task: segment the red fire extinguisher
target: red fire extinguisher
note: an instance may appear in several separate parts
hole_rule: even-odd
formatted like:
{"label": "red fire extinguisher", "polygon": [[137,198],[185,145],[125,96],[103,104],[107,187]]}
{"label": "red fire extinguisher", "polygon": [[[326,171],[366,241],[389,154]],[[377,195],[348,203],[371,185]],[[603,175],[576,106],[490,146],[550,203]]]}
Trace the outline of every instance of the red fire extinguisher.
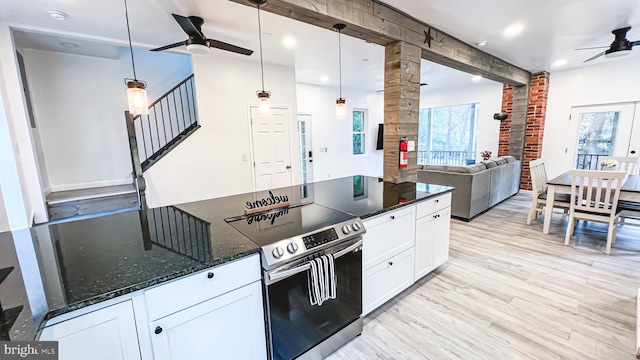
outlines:
{"label": "red fire extinguisher", "polygon": [[408,167],[408,140],[405,136],[400,139],[399,151],[400,149],[399,162],[399,166],[402,170],[403,169]]}

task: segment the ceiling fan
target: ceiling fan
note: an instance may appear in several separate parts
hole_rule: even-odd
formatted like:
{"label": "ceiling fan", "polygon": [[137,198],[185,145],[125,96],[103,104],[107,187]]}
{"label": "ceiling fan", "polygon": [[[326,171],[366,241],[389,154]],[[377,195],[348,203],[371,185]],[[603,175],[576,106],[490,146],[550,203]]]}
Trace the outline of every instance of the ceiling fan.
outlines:
{"label": "ceiling fan", "polygon": [[207,54],[210,50],[211,47],[220,49],[244,55],[251,55],[254,51],[217,40],[206,38],[201,29],[204,21],[201,17],[193,16],[187,17],[175,14],[171,14],[183,30],[188,36],[187,40],[168,45],[153,49],[150,51],[161,51],[181,46],[186,45],[187,51],[192,54]]}
{"label": "ceiling fan", "polygon": [[626,27],[613,30],[612,33],[615,37],[614,41],[608,46],[591,47],[585,48],[579,48],[575,50],[586,50],[608,48],[608,49],[584,61],[585,63],[593,60],[602,56],[609,58],[618,57],[630,54],[633,47],[640,44],[640,40],[634,41],[630,41],[626,39],[627,33],[632,27]]}

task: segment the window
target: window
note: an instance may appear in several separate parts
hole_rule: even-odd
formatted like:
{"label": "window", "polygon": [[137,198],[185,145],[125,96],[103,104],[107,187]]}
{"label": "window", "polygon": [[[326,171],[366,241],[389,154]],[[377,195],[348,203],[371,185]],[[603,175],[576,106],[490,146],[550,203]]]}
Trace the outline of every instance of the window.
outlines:
{"label": "window", "polygon": [[365,139],[366,117],[366,110],[359,109],[353,111],[352,117],[353,125],[353,154],[356,155],[365,154]]}
{"label": "window", "polygon": [[477,103],[452,106],[420,109],[419,116],[418,157],[418,164],[427,165],[445,165],[460,166],[475,163],[478,108]]}

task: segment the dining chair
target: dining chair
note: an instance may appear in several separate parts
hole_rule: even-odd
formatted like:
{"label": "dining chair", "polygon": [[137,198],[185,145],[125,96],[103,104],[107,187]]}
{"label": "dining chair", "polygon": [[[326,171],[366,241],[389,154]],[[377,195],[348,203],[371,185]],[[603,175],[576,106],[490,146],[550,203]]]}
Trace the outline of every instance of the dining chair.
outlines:
{"label": "dining chair", "polygon": [[[529,162],[529,165],[533,192],[531,209],[530,210],[527,219],[527,225],[529,225],[536,219],[538,214],[542,212],[547,205],[547,177],[545,165],[543,159],[537,159]],[[559,208],[563,209],[563,215],[566,215],[570,206],[570,196],[567,194],[556,194],[555,199],[551,207],[545,211],[553,211],[554,208]]]}
{"label": "dining chair", "polygon": [[600,163],[606,160],[616,160],[618,163],[617,169],[620,171],[625,171],[629,175],[637,175],[640,168],[640,157],[600,157]]}
{"label": "dining chair", "polygon": [[599,222],[608,224],[606,254],[610,254],[611,246],[615,241],[619,214],[618,203],[621,187],[627,175],[624,171],[571,170],[572,185],[571,188],[571,199],[576,199],[570,203],[569,219],[565,237],[565,245],[569,245],[571,236],[574,232],[576,220],[582,220]]}

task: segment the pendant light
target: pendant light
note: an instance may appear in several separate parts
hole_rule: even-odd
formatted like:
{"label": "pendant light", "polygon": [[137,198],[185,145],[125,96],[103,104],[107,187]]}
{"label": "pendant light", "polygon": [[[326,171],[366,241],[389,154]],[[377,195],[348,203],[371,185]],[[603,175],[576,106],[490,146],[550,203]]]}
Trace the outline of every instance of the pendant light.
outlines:
{"label": "pendant light", "polygon": [[132,115],[148,115],[148,102],[146,90],[146,82],[137,79],[133,52],[131,38],[128,14],[127,2],[124,0],[125,10],[125,15],[127,26],[128,40],[130,49],[133,72],[134,78],[132,79],[125,78],[125,82],[127,86],[127,92],[129,111]]}
{"label": "pendant light", "polygon": [[260,115],[266,117],[270,116],[271,112],[270,101],[270,97],[271,93],[269,91],[265,91],[264,82],[264,73],[263,56],[261,23],[260,14],[260,6],[265,4],[267,0],[249,0],[257,6],[258,12],[258,20],[259,40],[260,56],[261,78],[262,90],[257,91],[259,110]]}
{"label": "pendant light", "polygon": [[336,101],[336,119],[346,119],[347,115],[346,100],[342,96],[342,85],[341,78],[342,80],[341,59],[341,31],[345,29],[347,25],[339,23],[334,25],[333,28],[338,31],[339,53],[339,97]]}

